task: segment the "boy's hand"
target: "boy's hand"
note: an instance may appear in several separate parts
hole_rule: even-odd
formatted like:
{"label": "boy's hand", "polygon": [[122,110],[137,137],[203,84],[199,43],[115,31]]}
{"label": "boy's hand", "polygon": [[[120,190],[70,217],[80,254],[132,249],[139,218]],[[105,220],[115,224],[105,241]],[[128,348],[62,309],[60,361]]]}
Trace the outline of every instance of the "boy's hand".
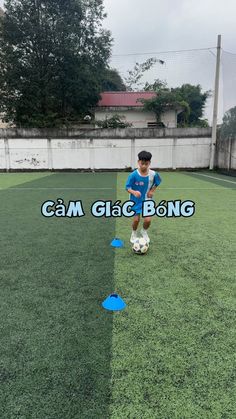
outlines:
{"label": "boy's hand", "polygon": [[147,196],[148,198],[152,198],[154,193],[154,191],[150,190],[149,192],[148,190]]}
{"label": "boy's hand", "polygon": [[137,198],[140,198],[141,196],[141,192],[139,191],[133,191],[133,195]]}

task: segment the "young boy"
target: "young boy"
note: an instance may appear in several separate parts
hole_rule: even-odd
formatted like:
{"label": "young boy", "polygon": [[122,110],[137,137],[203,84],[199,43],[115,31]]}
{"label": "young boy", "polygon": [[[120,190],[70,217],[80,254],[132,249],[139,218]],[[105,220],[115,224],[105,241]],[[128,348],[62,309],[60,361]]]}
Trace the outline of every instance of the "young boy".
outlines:
{"label": "young boy", "polygon": [[[132,225],[132,232],[130,240],[131,243],[134,243],[137,237],[137,230],[139,223],[140,219],[140,215],[142,211],[142,204],[144,200],[152,199],[157,186],[161,183],[161,179],[159,174],[149,168],[151,163],[152,153],[145,151],[141,151],[138,155],[138,168],[131,173],[128,178],[126,184],[126,189],[130,196],[130,200],[135,202],[135,204],[132,208],[135,212],[135,213]],[[140,233],[147,241],[149,244],[150,240],[147,231],[151,223],[151,217],[144,217],[143,227]]]}

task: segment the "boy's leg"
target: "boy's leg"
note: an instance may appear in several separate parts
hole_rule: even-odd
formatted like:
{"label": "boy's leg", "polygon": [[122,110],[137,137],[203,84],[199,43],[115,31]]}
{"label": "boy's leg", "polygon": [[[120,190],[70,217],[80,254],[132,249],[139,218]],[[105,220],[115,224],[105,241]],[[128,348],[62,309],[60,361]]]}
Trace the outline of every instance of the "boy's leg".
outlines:
{"label": "boy's leg", "polygon": [[140,215],[138,214],[136,215],[135,215],[133,220],[132,227],[133,230],[136,231],[138,227],[140,219]]}
{"label": "boy's leg", "polygon": [[150,226],[151,222],[151,217],[146,217],[144,218],[143,227],[141,231],[141,234],[144,239],[149,243],[150,241],[150,239],[148,235],[147,231]]}
{"label": "boy's leg", "polygon": [[140,219],[140,215],[138,214],[137,213],[134,217],[132,225],[132,231],[130,240],[131,244],[132,242],[133,244],[137,237],[137,230],[139,223]]}
{"label": "boy's leg", "polygon": [[143,223],[143,229],[146,230],[150,227],[151,221],[151,217],[145,217]]}

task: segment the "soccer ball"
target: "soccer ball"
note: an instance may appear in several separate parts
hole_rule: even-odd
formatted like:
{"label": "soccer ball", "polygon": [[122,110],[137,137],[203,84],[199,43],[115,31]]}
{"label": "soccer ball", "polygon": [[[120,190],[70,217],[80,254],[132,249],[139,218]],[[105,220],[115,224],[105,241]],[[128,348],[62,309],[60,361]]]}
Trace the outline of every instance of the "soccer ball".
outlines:
{"label": "soccer ball", "polygon": [[132,248],[134,252],[135,253],[141,255],[146,253],[149,247],[149,245],[147,241],[143,238],[137,238],[134,243]]}

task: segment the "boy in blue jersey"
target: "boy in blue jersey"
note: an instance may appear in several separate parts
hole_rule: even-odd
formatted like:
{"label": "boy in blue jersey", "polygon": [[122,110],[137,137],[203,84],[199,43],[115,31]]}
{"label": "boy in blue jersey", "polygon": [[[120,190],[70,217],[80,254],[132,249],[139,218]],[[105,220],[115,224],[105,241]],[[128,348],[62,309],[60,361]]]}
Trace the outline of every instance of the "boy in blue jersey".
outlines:
{"label": "boy in blue jersey", "polygon": [[[135,204],[132,208],[135,212],[135,213],[132,225],[132,232],[130,240],[131,243],[134,243],[137,238],[137,230],[140,220],[140,215],[142,211],[142,204],[144,200],[152,199],[157,186],[161,183],[161,179],[158,173],[150,169],[152,154],[146,151],[141,151],[138,155],[138,168],[131,173],[128,178],[126,184],[126,189],[130,196],[130,200],[135,202]],[[143,227],[140,233],[147,241],[149,244],[150,240],[147,231],[151,223],[151,217],[144,217]]]}

